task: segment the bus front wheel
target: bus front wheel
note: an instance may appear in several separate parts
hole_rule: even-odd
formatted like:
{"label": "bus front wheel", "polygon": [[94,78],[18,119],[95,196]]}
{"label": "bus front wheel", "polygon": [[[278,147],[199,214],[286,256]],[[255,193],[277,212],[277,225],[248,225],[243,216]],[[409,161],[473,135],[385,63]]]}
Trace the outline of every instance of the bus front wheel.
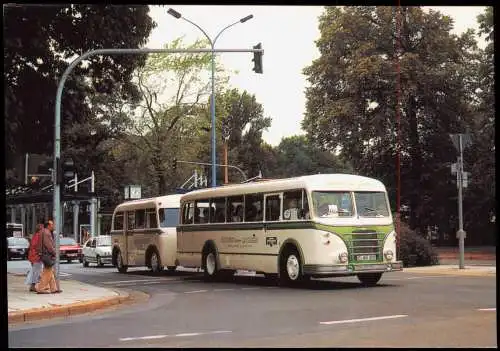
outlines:
{"label": "bus front wheel", "polygon": [[362,274],[358,274],[357,276],[361,283],[366,286],[375,286],[381,278],[382,277],[382,273],[364,273]]}
{"label": "bus front wheel", "polygon": [[279,276],[280,282],[285,285],[289,285],[297,283],[303,280],[304,278],[302,270],[301,258],[300,257],[297,250],[294,248],[290,248],[285,250],[281,259],[280,268],[280,272]]}

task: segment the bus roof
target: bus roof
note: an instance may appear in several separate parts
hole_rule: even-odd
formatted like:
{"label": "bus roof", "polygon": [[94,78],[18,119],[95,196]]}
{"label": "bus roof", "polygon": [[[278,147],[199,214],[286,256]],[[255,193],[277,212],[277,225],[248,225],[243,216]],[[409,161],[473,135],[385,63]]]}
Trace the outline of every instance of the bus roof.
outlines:
{"label": "bus roof", "polygon": [[182,201],[186,201],[204,198],[215,197],[222,197],[241,194],[264,192],[277,192],[292,189],[297,189],[304,188],[310,191],[380,191],[385,192],[386,190],[383,183],[373,178],[349,174],[319,174],[289,178],[270,180],[260,182],[230,185],[214,188],[210,188],[192,191],[182,196]]}
{"label": "bus roof", "polygon": [[169,208],[171,207],[178,208],[180,202],[181,194],[172,194],[158,197],[133,200],[124,202],[120,204],[115,208],[114,212],[127,210],[130,209],[142,209],[159,206],[160,207]]}

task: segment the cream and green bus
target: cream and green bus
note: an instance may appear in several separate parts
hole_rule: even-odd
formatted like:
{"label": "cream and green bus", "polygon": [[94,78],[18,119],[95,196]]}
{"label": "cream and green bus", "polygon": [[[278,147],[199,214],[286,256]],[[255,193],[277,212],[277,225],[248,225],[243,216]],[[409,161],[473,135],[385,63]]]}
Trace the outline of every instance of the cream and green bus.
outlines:
{"label": "cream and green bus", "polygon": [[176,270],[176,246],[177,237],[176,229],[179,217],[180,194],[175,194],[152,198],[141,199],[124,202],[116,207],[113,214],[111,231],[112,247],[112,263],[121,273],[125,273],[130,266],[147,266],[154,272],[161,271],[166,267],[170,270]]}
{"label": "cream and green bus", "polygon": [[292,178],[262,181],[193,191],[182,196],[180,222],[177,228],[177,266],[203,268],[206,280],[230,276],[237,270],[248,270],[274,277],[287,284],[298,282],[313,277],[357,276],[364,285],[376,285],[383,273],[402,270],[402,263],[396,259],[396,236],[385,186],[378,180],[361,176],[344,174],[319,174]]}

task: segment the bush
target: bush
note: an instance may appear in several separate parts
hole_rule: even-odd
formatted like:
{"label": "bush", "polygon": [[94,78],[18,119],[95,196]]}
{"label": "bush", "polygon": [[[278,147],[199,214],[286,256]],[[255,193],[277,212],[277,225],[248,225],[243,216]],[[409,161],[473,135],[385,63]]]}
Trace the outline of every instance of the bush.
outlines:
{"label": "bush", "polygon": [[414,266],[426,266],[439,264],[439,261],[437,252],[429,241],[410,228],[405,222],[401,222],[400,231],[401,232],[399,236],[400,240],[399,246],[398,259],[403,261],[403,267]]}

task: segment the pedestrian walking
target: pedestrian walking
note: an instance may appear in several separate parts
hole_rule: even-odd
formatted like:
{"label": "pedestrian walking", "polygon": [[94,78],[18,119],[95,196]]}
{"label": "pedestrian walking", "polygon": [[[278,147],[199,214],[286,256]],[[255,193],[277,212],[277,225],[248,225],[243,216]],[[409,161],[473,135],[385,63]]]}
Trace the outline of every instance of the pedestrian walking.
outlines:
{"label": "pedestrian walking", "polygon": [[38,224],[36,232],[32,236],[29,247],[28,252],[28,259],[31,264],[27,277],[25,281],[25,284],[30,286],[29,291],[36,292],[35,285],[39,282],[41,273],[43,268],[40,255],[39,256],[38,249],[40,244],[40,240],[44,226],[43,224]]}
{"label": "pedestrian walking", "polygon": [[[51,232],[53,231],[53,221],[49,220],[45,225],[44,231],[42,231],[39,248],[38,252],[40,256],[43,263],[43,268],[40,280],[35,286],[36,291],[40,294],[55,293],[60,292],[56,284],[53,267],[55,259],[56,254],[53,237]],[[44,258],[45,255],[48,256],[46,261]]]}

